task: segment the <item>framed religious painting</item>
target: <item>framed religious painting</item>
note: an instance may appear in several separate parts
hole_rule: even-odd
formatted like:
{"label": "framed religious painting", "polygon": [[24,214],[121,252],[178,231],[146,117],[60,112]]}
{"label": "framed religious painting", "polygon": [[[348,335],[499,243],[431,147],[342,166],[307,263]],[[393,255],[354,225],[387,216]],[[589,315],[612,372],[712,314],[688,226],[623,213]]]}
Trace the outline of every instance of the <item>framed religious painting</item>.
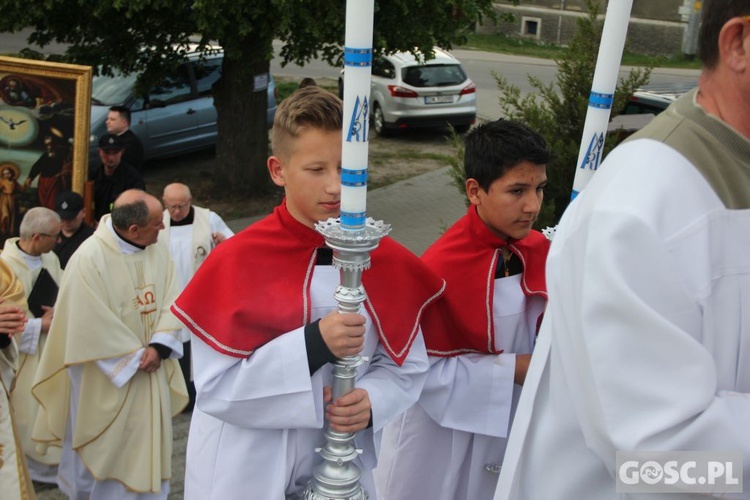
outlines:
{"label": "framed religious painting", "polygon": [[83,195],[87,178],[92,68],[84,66],[23,59],[0,56],[0,244],[10,237],[17,236],[20,222],[26,211],[35,206],[42,206],[55,210],[55,197],[59,192],[73,190]]}

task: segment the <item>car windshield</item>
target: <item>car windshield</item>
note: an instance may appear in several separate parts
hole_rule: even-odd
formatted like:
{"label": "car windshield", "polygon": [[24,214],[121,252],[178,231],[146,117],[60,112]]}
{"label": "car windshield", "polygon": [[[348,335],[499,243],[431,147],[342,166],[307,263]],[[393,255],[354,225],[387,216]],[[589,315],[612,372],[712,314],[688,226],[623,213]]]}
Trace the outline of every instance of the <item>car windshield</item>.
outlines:
{"label": "car windshield", "polygon": [[424,66],[410,66],[402,69],[402,80],[407,84],[416,87],[433,87],[452,86],[460,84],[468,78],[460,65],[426,65]]}
{"label": "car windshield", "polygon": [[138,74],[132,73],[126,76],[116,71],[112,76],[97,75],[92,78],[92,102],[97,105],[109,106],[120,105],[124,104],[131,95]]}

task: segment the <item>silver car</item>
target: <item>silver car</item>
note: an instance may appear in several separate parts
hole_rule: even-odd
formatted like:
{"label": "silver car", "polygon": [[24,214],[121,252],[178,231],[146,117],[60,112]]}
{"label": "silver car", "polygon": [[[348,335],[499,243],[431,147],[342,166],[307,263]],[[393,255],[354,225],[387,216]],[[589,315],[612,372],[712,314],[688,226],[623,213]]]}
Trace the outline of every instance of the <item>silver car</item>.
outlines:
{"label": "silver car", "polygon": [[[94,76],[92,83],[91,129],[89,164],[93,166],[99,163],[97,148],[99,137],[106,133],[106,117],[110,107],[116,105],[127,106],[131,111],[131,129],[143,143],[145,160],[178,155],[214,146],[217,140],[217,115],[211,92],[212,86],[220,78],[223,53],[220,47],[214,47],[210,55],[201,60],[197,52],[189,53],[187,61],[182,64],[159,85],[150,90],[146,95],[137,95],[134,88],[138,74],[106,76]],[[268,102],[267,119],[268,128],[272,126],[276,110],[276,91],[273,76],[268,74],[267,91]]]}
{"label": "silver car", "polygon": [[689,81],[687,82],[681,82],[662,84],[653,84],[644,86],[637,89],[633,94],[630,100],[623,111],[623,114],[650,114],[657,115],[685,93],[697,86],[697,81]]}
{"label": "silver car", "polygon": [[[374,58],[372,70],[370,111],[373,128],[378,135],[385,135],[390,131],[417,128],[436,128],[452,126],[459,132],[466,132],[476,119],[476,86],[467,75],[458,60],[448,52],[436,47],[432,59],[422,61],[413,54],[400,52]],[[339,93],[343,98],[344,72],[342,71],[339,81]]]}

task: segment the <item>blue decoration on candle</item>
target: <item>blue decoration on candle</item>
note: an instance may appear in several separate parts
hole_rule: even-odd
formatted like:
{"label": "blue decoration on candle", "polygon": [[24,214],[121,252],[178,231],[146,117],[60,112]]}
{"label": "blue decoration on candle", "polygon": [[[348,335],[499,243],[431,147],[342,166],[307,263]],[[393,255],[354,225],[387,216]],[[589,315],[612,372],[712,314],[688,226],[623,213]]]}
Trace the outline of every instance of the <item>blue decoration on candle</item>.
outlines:
{"label": "blue decoration on candle", "polygon": [[365,212],[358,212],[354,213],[350,212],[341,212],[340,216],[341,228],[349,230],[359,230],[365,227],[366,220],[366,216]]}
{"label": "blue decoration on candle", "polygon": [[613,102],[613,94],[598,93],[591,91],[588,106],[601,109],[611,109]]}
{"label": "blue decoration on candle", "polygon": [[360,96],[357,96],[355,101],[346,141],[351,143],[353,138],[356,142],[368,142],[369,117],[369,105],[367,97],[363,96],[360,102]]}
{"label": "blue decoration on candle", "polygon": [[366,186],[367,182],[367,170],[354,170],[342,168],[341,177],[341,181],[342,185],[352,187],[357,187]]}
{"label": "blue decoration on candle", "polygon": [[345,66],[360,67],[367,67],[372,65],[372,48],[356,48],[344,47],[344,62]]}
{"label": "blue decoration on candle", "polygon": [[598,136],[595,132],[589,144],[586,154],[580,166],[581,169],[588,167],[591,170],[597,170],[601,160],[601,156],[604,143],[604,134],[601,132]]}
{"label": "blue decoration on candle", "polygon": [[571,196],[571,201],[575,200],[578,195],[579,195],[579,191],[573,190]]}

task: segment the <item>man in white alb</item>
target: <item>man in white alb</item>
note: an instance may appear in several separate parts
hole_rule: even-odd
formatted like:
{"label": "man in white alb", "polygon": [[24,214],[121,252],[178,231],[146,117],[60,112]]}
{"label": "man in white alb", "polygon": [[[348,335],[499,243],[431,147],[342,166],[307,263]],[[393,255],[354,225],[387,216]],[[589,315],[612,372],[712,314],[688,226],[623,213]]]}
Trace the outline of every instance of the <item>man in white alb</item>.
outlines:
{"label": "man in white alb", "polygon": [[[210,252],[220,243],[234,234],[218,214],[210,210],[192,204],[192,195],[188,186],[181,183],[171,183],[164,188],[162,201],[165,207],[163,218],[165,229],[159,233],[159,239],[167,243],[175,265],[180,291],[185,287]],[[190,401],[185,411],[192,411],[195,401],[195,388],[192,376],[192,360],[190,344],[190,331],[184,327],[180,333],[183,344],[183,356],[180,360],[180,365],[187,384]]]}
{"label": "man in white alb", "polygon": [[[40,452],[31,438],[33,426],[39,407],[38,403],[31,394],[31,390],[36,370],[47,340],[47,336],[53,316],[53,304],[49,304],[36,311],[43,313],[36,317],[31,311],[27,312],[28,321],[22,334],[17,336],[19,354],[18,361],[18,369],[10,395],[12,405],[14,409],[14,418],[22,448],[26,455],[32,480],[40,482],[56,484],[57,466],[60,460],[60,448],[49,447],[45,453]],[[20,237],[7,239],[1,256],[21,282],[27,301],[37,280],[44,269],[58,286],[61,282],[63,273],[57,255],[52,251],[59,238],[61,227],[61,219],[54,211],[43,207],[34,207],[26,213],[20,225]]]}
{"label": "man in white alb", "polygon": [[[734,451],[743,457],[743,464],[734,464],[733,477],[744,477],[744,493],[730,498],[750,498],[750,241],[750,2],[744,0],[705,0],[699,42],[703,69],[698,88],[681,97],[647,126],[612,151],[588,185],[565,212],[551,246],[546,268],[549,301],[512,429],[495,499],[596,500],[635,498],[703,498],[704,493],[684,482],[679,494],[638,493],[631,498],[616,455],[640,458],[645,471],[654,451],[687,452],[696,461],[699,451],[714,455]],[[652,466],[654,482],[669,475]]]}

